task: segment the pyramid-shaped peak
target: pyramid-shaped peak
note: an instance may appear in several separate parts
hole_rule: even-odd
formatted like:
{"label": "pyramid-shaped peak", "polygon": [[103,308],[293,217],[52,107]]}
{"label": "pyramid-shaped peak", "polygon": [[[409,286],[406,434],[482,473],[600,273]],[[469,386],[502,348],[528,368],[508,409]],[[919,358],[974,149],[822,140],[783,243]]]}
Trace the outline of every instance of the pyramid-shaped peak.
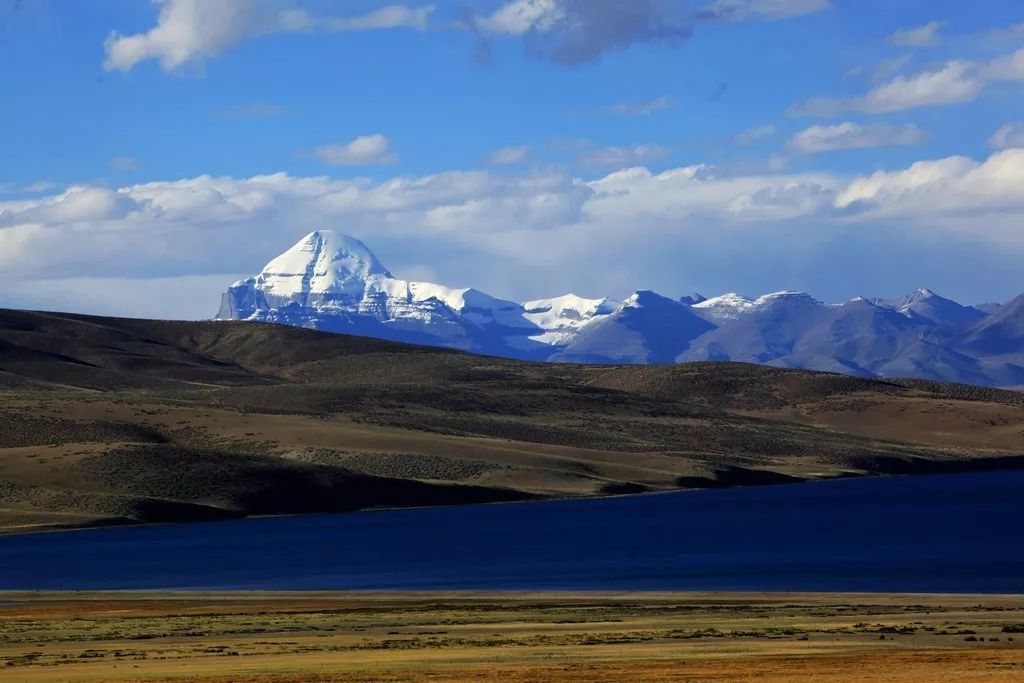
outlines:
{"label": "pyramid-shaped peak", "polygon": [[279,297],[305,297],[311,294],[342,294],[354,296],[363,291],[367,280],[374,278],[392,278],[391,274],[368,248],[358,239],[330,230],[316,230],[306,235],[290,248],[267,264],[256,280],[266,292]]}
{"label": "pyramid-shaped peak", "polygon": [[911,293],[906,297],[906,301],[911,302],[940,297],[932,290],[928,288],[918,288]]}
{"label": "pyramid-shaped peak", "polygon": [[303,275],[322,279],[327,278],[354,276],[363,279],[376,275],[391,277],[390,273],[363,242],[353,237],[331,230],[316,230],[307,234],[294,245],[269,263],[264,270],[264,274],[285,275]]}

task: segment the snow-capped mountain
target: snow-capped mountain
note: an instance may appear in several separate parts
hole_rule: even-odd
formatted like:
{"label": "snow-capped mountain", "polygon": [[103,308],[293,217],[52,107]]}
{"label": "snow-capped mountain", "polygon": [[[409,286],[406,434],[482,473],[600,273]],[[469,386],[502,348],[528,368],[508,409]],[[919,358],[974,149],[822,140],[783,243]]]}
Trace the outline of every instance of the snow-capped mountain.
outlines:
{"label": "snow-capped mountain", "polygon": [[610,316],[620,308],[621,303],[610,298],[588,299],[570,293],[559,297],[529,301],[522,304],[525,311],[522,316],[545,332],[530,337],[536,341],[554,346],[563,346],[573,341],[584,327],[590,323]]}
{"label": "snow-capped mountain", "polygon": [[695,315],[689,306],[649,291],[639,291],[627,298],[610,314],[593,318],[577,330],[573,338],[566,341],[547,358],[552,361],[594,363],[672,363],[693,339],[713,329],[714,325]]}
{"label": "snow-capped mountain", "polygon": [[418,343],[445,346],[469,351],[522,358],[546,358],[552,350],[565,345],[590,322],[607,316],[620,306],[610,299],[588,300],[571,295],[524,304],[500,299],[473,288],[452,288],[433,283],[408,281],[395,278],[360,240],[327,230],[315,230],[271,262],[256,276],[234,283],[223,296],[218,318],[262,321]]}
{"label": "snow-capped mountain", "polygon": [[892,309],[908,317],[919,316],[939,325],[957,325],[969,323],[985,317],[986,313],[978,308],[970,306],[964,306],[954,301],[940,296],[928,289],[921,288],[902,298],[893,300],[875,299],[870,300],[880,306]]}
{"label": "snow-capped mountain", "polygon": [[519,303],[494,297],[479,290],[397,279],[360,240],[327,230],[316,230],[272,261],[256,276],[234,283],[223,296],[218,318],[263,321],[424,344],[521,359],[589,363],[666,363],[703,360],[729,360],[884,377],[908,376],[1000,386],[1024,386],[1024,296],[1001,306],[967,307],[924,288],[894,300],[857,298],[841,304],[826,304],[802,292],[779,292],[751,298],[732,293],[709,298],[696,294],[672,299],[650,291],[638,291],[621,301],[608,298],[586,298],[571,294]]}

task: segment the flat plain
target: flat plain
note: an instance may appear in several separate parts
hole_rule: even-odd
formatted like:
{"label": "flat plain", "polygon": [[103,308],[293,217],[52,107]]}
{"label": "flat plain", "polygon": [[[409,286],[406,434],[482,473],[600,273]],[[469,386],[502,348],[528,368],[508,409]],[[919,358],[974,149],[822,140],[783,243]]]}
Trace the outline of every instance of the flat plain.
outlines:
{"label": "flat plain", "polygon": [[168,681],[237,682],[473,680],[554,681],[672,680],[767,681],[988,681],[1024,679],[1024,596],[692,593],[75,593],[11,593],[0,595],[0,681]]}

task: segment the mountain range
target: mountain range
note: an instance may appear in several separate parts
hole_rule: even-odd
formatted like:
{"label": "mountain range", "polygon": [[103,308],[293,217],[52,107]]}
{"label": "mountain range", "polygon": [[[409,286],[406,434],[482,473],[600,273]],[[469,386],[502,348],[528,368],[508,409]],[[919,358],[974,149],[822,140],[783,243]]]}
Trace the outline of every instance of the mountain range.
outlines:
{"label": "mountain range", "polygon": [[751,299],[734,293],[708,298],[698,294],[674,298],[651,291],[637,291],[621,301],[610,298],[585,298],[572,294],[523,302],[504,300],[472,288],[457,288],[396,278],[360,240],[331,231],[317,229],[272,261],[257,275],[234,283],[223,296],[217,318],[266,322],[450,348],[522,360],[600,364],[657,364],[696,361],[739,361],[780,367],[831,371],[866,377],[911,377],[1003,387],[1024,386],[1024,295],[1002,305],[966,306],[922,288],[900,299],[858,298],[839,304],[824,303],[802,292],[778,292]]}

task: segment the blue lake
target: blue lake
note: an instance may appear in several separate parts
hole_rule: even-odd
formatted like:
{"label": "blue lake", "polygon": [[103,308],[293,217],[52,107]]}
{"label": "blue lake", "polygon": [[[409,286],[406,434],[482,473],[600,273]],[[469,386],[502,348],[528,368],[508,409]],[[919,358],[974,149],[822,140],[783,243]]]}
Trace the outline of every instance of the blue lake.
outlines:
{"label": "blue lake", "polygon": [[841,480],[793,485],[672,493],[607,499],[420,509],[0,536],[0,588],[9,589],[557,589],[889,591],[934,592],[1024,592],[1024,471]]}

